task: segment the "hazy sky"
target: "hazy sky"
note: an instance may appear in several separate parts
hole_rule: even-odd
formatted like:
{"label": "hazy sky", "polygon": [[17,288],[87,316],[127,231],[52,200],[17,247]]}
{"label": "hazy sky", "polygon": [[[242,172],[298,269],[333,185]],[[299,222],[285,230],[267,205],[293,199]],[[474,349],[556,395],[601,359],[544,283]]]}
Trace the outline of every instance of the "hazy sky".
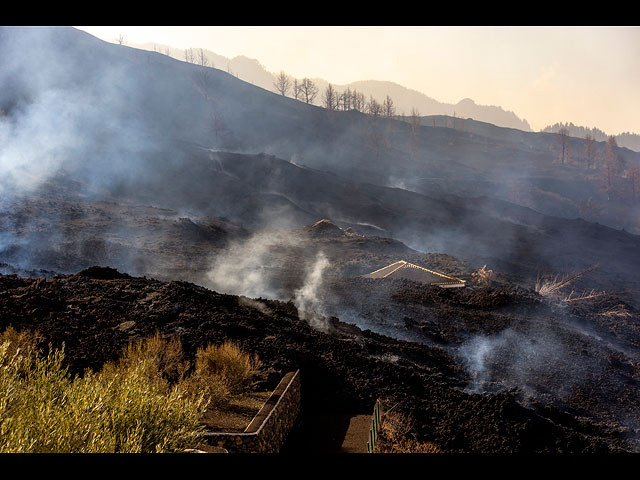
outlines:
{"label": "hazy sky", "polygon": [[388,80],[421,92],[441,102],[455,103],[467,97],[482,105],[497,105],[527,120],[535,131],[557,122],[572,122],[577,125],[599,128],[613,135],[628,131],[640,133],[640,27],[563,27],[501,26],[497,27],[339,26],[171,26],[111,26],[89,27],[77,27],[105,40],[112,41],[122,34],[127,44],[151,42],[181,48],[203,48],[230,58],[241,55],[256,59],[270,72],[284,71],[295,78],[322,78],[336,85],[362,80]]}

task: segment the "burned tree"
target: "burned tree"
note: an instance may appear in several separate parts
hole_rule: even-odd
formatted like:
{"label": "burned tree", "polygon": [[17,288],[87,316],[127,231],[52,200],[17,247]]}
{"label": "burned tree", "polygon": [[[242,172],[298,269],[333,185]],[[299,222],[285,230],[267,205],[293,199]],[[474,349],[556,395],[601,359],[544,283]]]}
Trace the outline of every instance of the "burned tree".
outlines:
{"label": "burned tree", "polygon": [[629,168],[627,172],[627,177],[629,178],[630,186],[631,191],[630,194],[632,201],[637,202],[640,198],[640,165],[636,165]]}
{"label": "burned tree", "polygon": [[291,81],[288,75],[284,71],[280,71],[274,82],[274,85],[278,93],[285,97],[289,90],[291,85]]}
{"label": "burned tree", "polygon": [[353,90],[351,93],[351,107],[356,110],[360,112],[361,112],[365,109],[365,105],[366,103],[364,94],[356,91],[357,90]]}
{"label": "burned tree", "polygon": [[609,200],[615,192],[617,175],[618,176],[623,168],[623,163],[619,155],[618,146],[615,137],[612,135],[608,137],[605,147],[605,151],[602,169],[601,172],[601,188],[606,193]]}
{"label": "burned tree", "polygon": [[379,117],[382,113],[382,106],[376,99],[371,96],[369,101],[366,107],[367,111],[367,113],[373,117]]}
{"label": "burned tree", "polygon": [[589,169],[596,169],[596,149],[595,140],[588,132],[585,137],[585,147],[584,151],[586,162],[586,167]]}
{"label": "burned tree", "polygon": [[336,99],[338,95],[337,93],[331,84],[328,84],[325,90],[323,100],[324,107],[328,110],[334,110],[336,106]]}
{"label": "burned tree", "polygon": [[411,127],[411,136],[415,136],[417,132],[417,130],[420,124],[420,114],[418,110],[414,107],[413,106],[411,113],[411,119],[410,123]]}
{"label": "burned tree", "polygon": [[307,104],[313,104],[313,101],[318,93],[318,89],[314,83],[314,82],[307,78],[304,78],[302,81],[300,88],[301,88],[301,94]]}
{"label": "burned tree", "polygon": [[561,153],[560,156],[560,161],[563,165],[568,162],[569,150],[569,132],[567,128],[563,127],[558,130],[556,137]]}
{"label": "burned tree", "polygon": [[198,64],[205,67],[208,66],[209,63],[204,50],[201,47],[198,54]]}
{"label": "burned tree", "polygon": [[414,106],[411,111],[410,122],[409,149],[412,156],[415,155],[416,149],[417,134],[418,128],[420,124],[420,115],[418,110]]}
{"label": "burned tree", "polygon": [[195,61],[195,55],[192,48],[190,48],[185,50],[185,61],[188,63],[194,63]]}
{"label": "burned tree", "polygon": [[293,81],[292,92],[293,90],[293,98],[299,101],[302,95],[302,84],[298,81],[299,80],[294,78]]}
{"label": "burned tree", "polygon": [[340,96],[340,100],[342,107],[343,110],[346,111],[350,110],[352,107],[351,108],[352,99],[352,95],[351,91],[348,87]]}
{"label": "burned tree", "polygon": [[382,113],[385,117],[390,118],[394,116],[395,114],[395,107],[393,101],[389,95],[387,95],[382,105]]}

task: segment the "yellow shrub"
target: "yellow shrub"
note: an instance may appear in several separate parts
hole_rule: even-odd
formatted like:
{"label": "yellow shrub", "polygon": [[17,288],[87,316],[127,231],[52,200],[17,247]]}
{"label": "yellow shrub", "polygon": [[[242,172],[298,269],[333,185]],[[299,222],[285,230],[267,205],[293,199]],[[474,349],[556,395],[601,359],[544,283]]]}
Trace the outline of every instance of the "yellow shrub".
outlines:
{"label": "yellow shrub", "polygon": [[412,438],[413,422],[411,416],[391,409],[390,411],[383,414],[380,430],[378,442],[376,446],[376,453],[439,453],[440,449],[437,445],[431,442],[420,442]]}
{"label": "yellow shrub", "polygon": [[132,453],[175,452],[195,447],[201,442],[204,429],[201,420],[211,399],[219,403],[229,396],[230,386],[240,389],[260,365],[256,356],[246,354],[233,344],[201,349],[198,356],[198,366],[192,375],[186,376],[189,364],[183,360],[181,344],[178,339],[164,340],[157,334],[150,338],[134,342],[127,347],[120,361],[106,364],[99,372],[88,371],[81,377],[71,378],[63,363],[65,349],[50,349],[46,357],[38,353],[36,335],[8,329],[0,335],[0,453],[18,452],[63,453],[125,452]]}
{"label": "yellow shrub", "polygon": [[251,378],[261,366],[261,362],[256,354],[252,355],[245,352],[238,346],[231,342],[226,342],[219,346],[215,345],[210,345],[205,348],[199,348],[196,355],[195,375],[199,377],[206,378],[216,377],[221,378],[224,383],[232,394],[237,394],[245,391]]}
{"label": "yellow shrub", "polygon": [[131,342],[124,350],[123,355],[119,362],[119,367],[126,370],[132,368],[140,369],[141,364],[145,366],[144,374],[151,378],[159,381],[163,380],[170,383],[178,382],[184,378],[190,365],[183,358],[183,352],[181,342],[178,337],[173,337],[168,340],[163,338],[157,331],[153,336]]}

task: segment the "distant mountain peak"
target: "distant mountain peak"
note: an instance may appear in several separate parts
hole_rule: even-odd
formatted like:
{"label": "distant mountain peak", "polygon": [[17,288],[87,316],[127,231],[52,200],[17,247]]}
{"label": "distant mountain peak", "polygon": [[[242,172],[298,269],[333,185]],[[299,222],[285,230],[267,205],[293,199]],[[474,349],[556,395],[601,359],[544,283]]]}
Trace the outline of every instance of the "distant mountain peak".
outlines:
{"label": "distant mountain peak", "polygon": [[467,97],[459,101],[457,105],[460,106],[476,106],[476,104],[472,99]]}

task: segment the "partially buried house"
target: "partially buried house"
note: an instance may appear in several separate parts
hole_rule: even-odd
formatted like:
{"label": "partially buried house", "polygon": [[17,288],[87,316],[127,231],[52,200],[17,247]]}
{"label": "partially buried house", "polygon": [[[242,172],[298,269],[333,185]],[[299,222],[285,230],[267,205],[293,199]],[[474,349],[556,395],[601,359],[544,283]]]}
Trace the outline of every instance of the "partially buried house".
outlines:
{"label": "partially buried house", "polygon": [[403,260],[399,261],[363,276],[366,278],[378,278],[405,279],[424,283],[430,285],[437,286],[443,288],[458,288],[466,286],[466,281],[421,267]]}

